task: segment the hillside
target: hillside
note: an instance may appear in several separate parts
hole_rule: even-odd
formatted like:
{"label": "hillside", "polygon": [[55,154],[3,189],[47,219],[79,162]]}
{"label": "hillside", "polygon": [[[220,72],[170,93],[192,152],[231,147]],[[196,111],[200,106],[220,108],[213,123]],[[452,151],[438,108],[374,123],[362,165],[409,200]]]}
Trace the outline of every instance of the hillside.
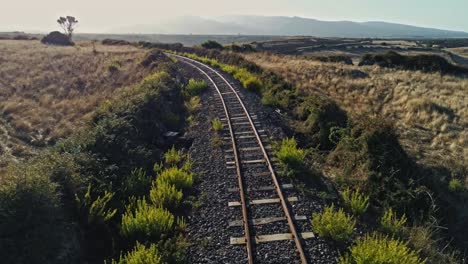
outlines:
{"label": "hillside", "polygon": [[450,167],[463,175],[463,171],[467,171],[468,157],[468,114],[466,106],[468,90],[468,79],[459,77],[447,76],[436,73],[426,73],[382,68],[377,66],[366,66],[362,67],[335,63],[326,63],[298,57],[286,56],[263,53],[254,53],[243,56],[247,59],[265,68],[273,71],[293,83],[306,93],[318,95],[324,95],[336,101],[343,109],[354,115],[379,115],[394,121],[402,143],[412,155],[423,161],[433,165]]}
{"label": "hillside", "polygon": [[349,21],[323,21],[314,19],[298,17],[260,16],[229,16],[206,18],[191,16],[186,16],[147,25],[137,25],[110,30],[115,33],[174,34],[235,35],[239,34],[248,35],[306,36],[325,37],[372,38],[467,38],[468,33],[446,30],[419,27],[394,23],[380,22],[365,22],[361,23]]}
{"label": "hillside", "polygon": [[0,46],[0,168],[4,166],[6,160],[13,158],[29,156],[38,148],[52,145],[59,139],[68,136],[71,132],[83,127],[91,112],[104,101],[110,98],[120,89],[140,81],[149,72],[138,64],[146,52],[130,46],[112,47],[96,44],[96,53],[90,43],[80,43],[74,47],[45,46],[38,41],[25,41],[1,40]]}

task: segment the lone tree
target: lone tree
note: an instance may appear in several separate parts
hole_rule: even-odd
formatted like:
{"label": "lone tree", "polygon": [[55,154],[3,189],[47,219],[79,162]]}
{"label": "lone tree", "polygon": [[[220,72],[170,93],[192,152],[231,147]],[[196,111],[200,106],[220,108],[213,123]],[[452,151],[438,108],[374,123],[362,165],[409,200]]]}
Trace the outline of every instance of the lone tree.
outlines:
{"label": "lone tree", "polygon": [[57,21],[64,31],[64,33],[68,36],[70,40],[72,39],[72,35],[78,21],[75,17],[71,16],[68,16],[64,17],[60,17]]}

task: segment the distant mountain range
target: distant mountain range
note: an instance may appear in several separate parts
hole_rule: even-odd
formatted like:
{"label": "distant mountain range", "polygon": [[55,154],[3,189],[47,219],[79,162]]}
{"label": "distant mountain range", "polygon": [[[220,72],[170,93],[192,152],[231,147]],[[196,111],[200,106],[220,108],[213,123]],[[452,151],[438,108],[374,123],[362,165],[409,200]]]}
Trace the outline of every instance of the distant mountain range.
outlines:
{"label": "distant mountain range", "polygon": [[314,19],[297,17],[265,16],[229,16],[206,18],[192,16],[176,18],[151,25],[137,25],[111,30],[114,33],[133,33],[156,34],[190,34],[213,35],[263,35],[296,36],[335,37],[364,38],[364,37],[387,38],[468,38],[468,32],[454,31],[420,27],[401,24],[382,22],[363,22],[341,21],[323,21]]}

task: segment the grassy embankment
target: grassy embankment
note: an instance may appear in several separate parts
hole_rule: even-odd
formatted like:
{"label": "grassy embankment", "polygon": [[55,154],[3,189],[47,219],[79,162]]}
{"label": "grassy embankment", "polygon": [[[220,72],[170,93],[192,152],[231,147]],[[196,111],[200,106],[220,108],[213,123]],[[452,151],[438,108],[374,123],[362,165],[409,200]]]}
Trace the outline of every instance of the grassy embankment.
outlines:
{"label": "grassy embankment", "polygon": [[[61,140],[54,146],[25,161],[10,164],[0,177],[0,255],[5,263],[101,263],[105,260],[115,263],[134,263],[145,259],[155,263],[180,263],[184,261],[184,249],[186,245],[184,237],[185,216],[190,207],[187,200],[194,177],[188,157],[170,146],[164,135],[167,131],[179,131],[185,128],[187,115],[196,110],[196,103],[190,110],[186,107],[200,89],[192,93],[189,85],[183,88],[187,82],[172,61],[157,52],[144,57],[133,66],[149,74],[137,85],[123,89],[101,104],[97,110],[90,111],[88,120],[68,138]],[[100,66],[87,65],[95,68]]]}
{"label": "grassy embankment", "polygon": [[[314,230],[325,237],[329,234],[345,234],[345,244],[350,246],[349,257],[341,259],[341,263],[353,263],[353,258],[357,258],[376,243],[386,252],[393,253],[396,263],[407,257],[417,264],[427,257],[429,263],[449,262],[456,263],[456,259],[444,248],[445,244],[436,242],[443,237],[453,237],[462,249],[465,242],[466,229],[463,212],[464,191],[449,191],[449,179],[441,177],[417,163],[405,150],[401,144],[394,124],[383,114],[358,111],[370,105],[353,101],[354,95],[366,90],[373,90],[369,94],[379,98],[383,97],[381,84],[388,86],[397,81],[402,94],[407,93],[400,105],[404,107],[404,100],[415,100],[417,96],[407,92],[411,82],[389,78],[395,71],[372,67],[363,68],[375,73],[372,82],[361,77],[353,79],[351,69],[342,69],[333,64],[325,64],[318,62],[306,62],[321,68],[334,67],[326,74],[311,76],[307,68],[283,75],[280,68],[288,69],[295,66],[295,61],[281,60],[274,69],[261,63],[267,55],[252,53],[245,56],[249,61],[236,54],[195,48],[190,50],[178,49],[182,54],[219,68],[231,74],[247,88],[259,94],[263,103],[283,110],[299,141],[299,146],[286,141],[277,148],[278,153],[285,152],[293,156],[304,147],[305,151],[305,162],[295,163],[295,159],[285,158],[282,162],[285,168],[283,174],[300,178],[306,185],[317,180],[317,174],[324,173],[333,180],[341,195],[340,203],[346,211],[336,211],[332,207],[321,216],[314,216],[318,225],[343,227],[336,230],[317,231],[319,227],[315,225]],[[454,86],[464,87],[464,80],[454,77],[438,75],[439,80],[451,83],[444,95],[457,102],[457,113],[463,115],[461,99],[451,95],[461,93]],[[356,219],[370,231],[388,235],[373,234],[361,239],[347,233],[353,226]],[[443,115],[445,111],[437,111],[438,107],[426,107],[424,103],[413,102],[413,105],[421,105],[413,111],[433,111],[434,115]],[[327,88],[349,99],[349,107],[327,94]],[[422,81],[432,75],[407,73],[407,77]],[[404,114],[408,118],[424,119],[421,115],[407,115],[395,109],[389,110],[394,115]],[[399,252],[408,252],[402,255],[387,249],[394,246],[400,248]],[[458,119],[451,123],[462,128],[464,121]],[[439,224],[445,224],[449,230],[439,230]],[[374,106],[381,111],[385,104]],[[279,56],[269,55],[274,62]],[[464,134],[454,136],[458,141]],[[250,61],[258,61],[262,68]],[[363,101],[373,100],[362,96]],[[453,178],[461,176],[454,173]],[[451,148],[455,152],[461,149]],[[339,79],[346,78],[346,82]]]}

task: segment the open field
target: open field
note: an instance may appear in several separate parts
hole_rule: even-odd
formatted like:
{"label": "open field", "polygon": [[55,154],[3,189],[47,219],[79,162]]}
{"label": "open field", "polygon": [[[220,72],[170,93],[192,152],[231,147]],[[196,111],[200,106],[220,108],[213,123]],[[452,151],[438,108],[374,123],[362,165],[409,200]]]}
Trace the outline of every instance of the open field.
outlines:
{"label": "open field", "polygon": [[433,165],[447,165],[453,168],[462,167],[466,169],[468,162],[468,80],[463,78],[418,72],[387,69],[375,66],[360,67],[335,63],[324,63],[297,57],[262,53],[244,54],[245,58],[279,74],[308,93],[327,96],[333,99],[343,108],[352,115],[368,114],[379,115],[394,121],[400,136],[400,140],[411,154]]}
{"label": "open field", "polygon": [[146,52],[130,46],[113,47],[96,44],[94,53],[91,43],[79,43],[74,47],[46,46],[37,41],[0,40],[0,153],[2,162],[9,158],[27,156],[36,148],[53,144],[57,139],[65,137],[78,128],[84,125],[87,115],[101,103],[112,96],[119,88],[128,86],[139,81],[147,74],[147,70],[139,66],[139,62]]}

